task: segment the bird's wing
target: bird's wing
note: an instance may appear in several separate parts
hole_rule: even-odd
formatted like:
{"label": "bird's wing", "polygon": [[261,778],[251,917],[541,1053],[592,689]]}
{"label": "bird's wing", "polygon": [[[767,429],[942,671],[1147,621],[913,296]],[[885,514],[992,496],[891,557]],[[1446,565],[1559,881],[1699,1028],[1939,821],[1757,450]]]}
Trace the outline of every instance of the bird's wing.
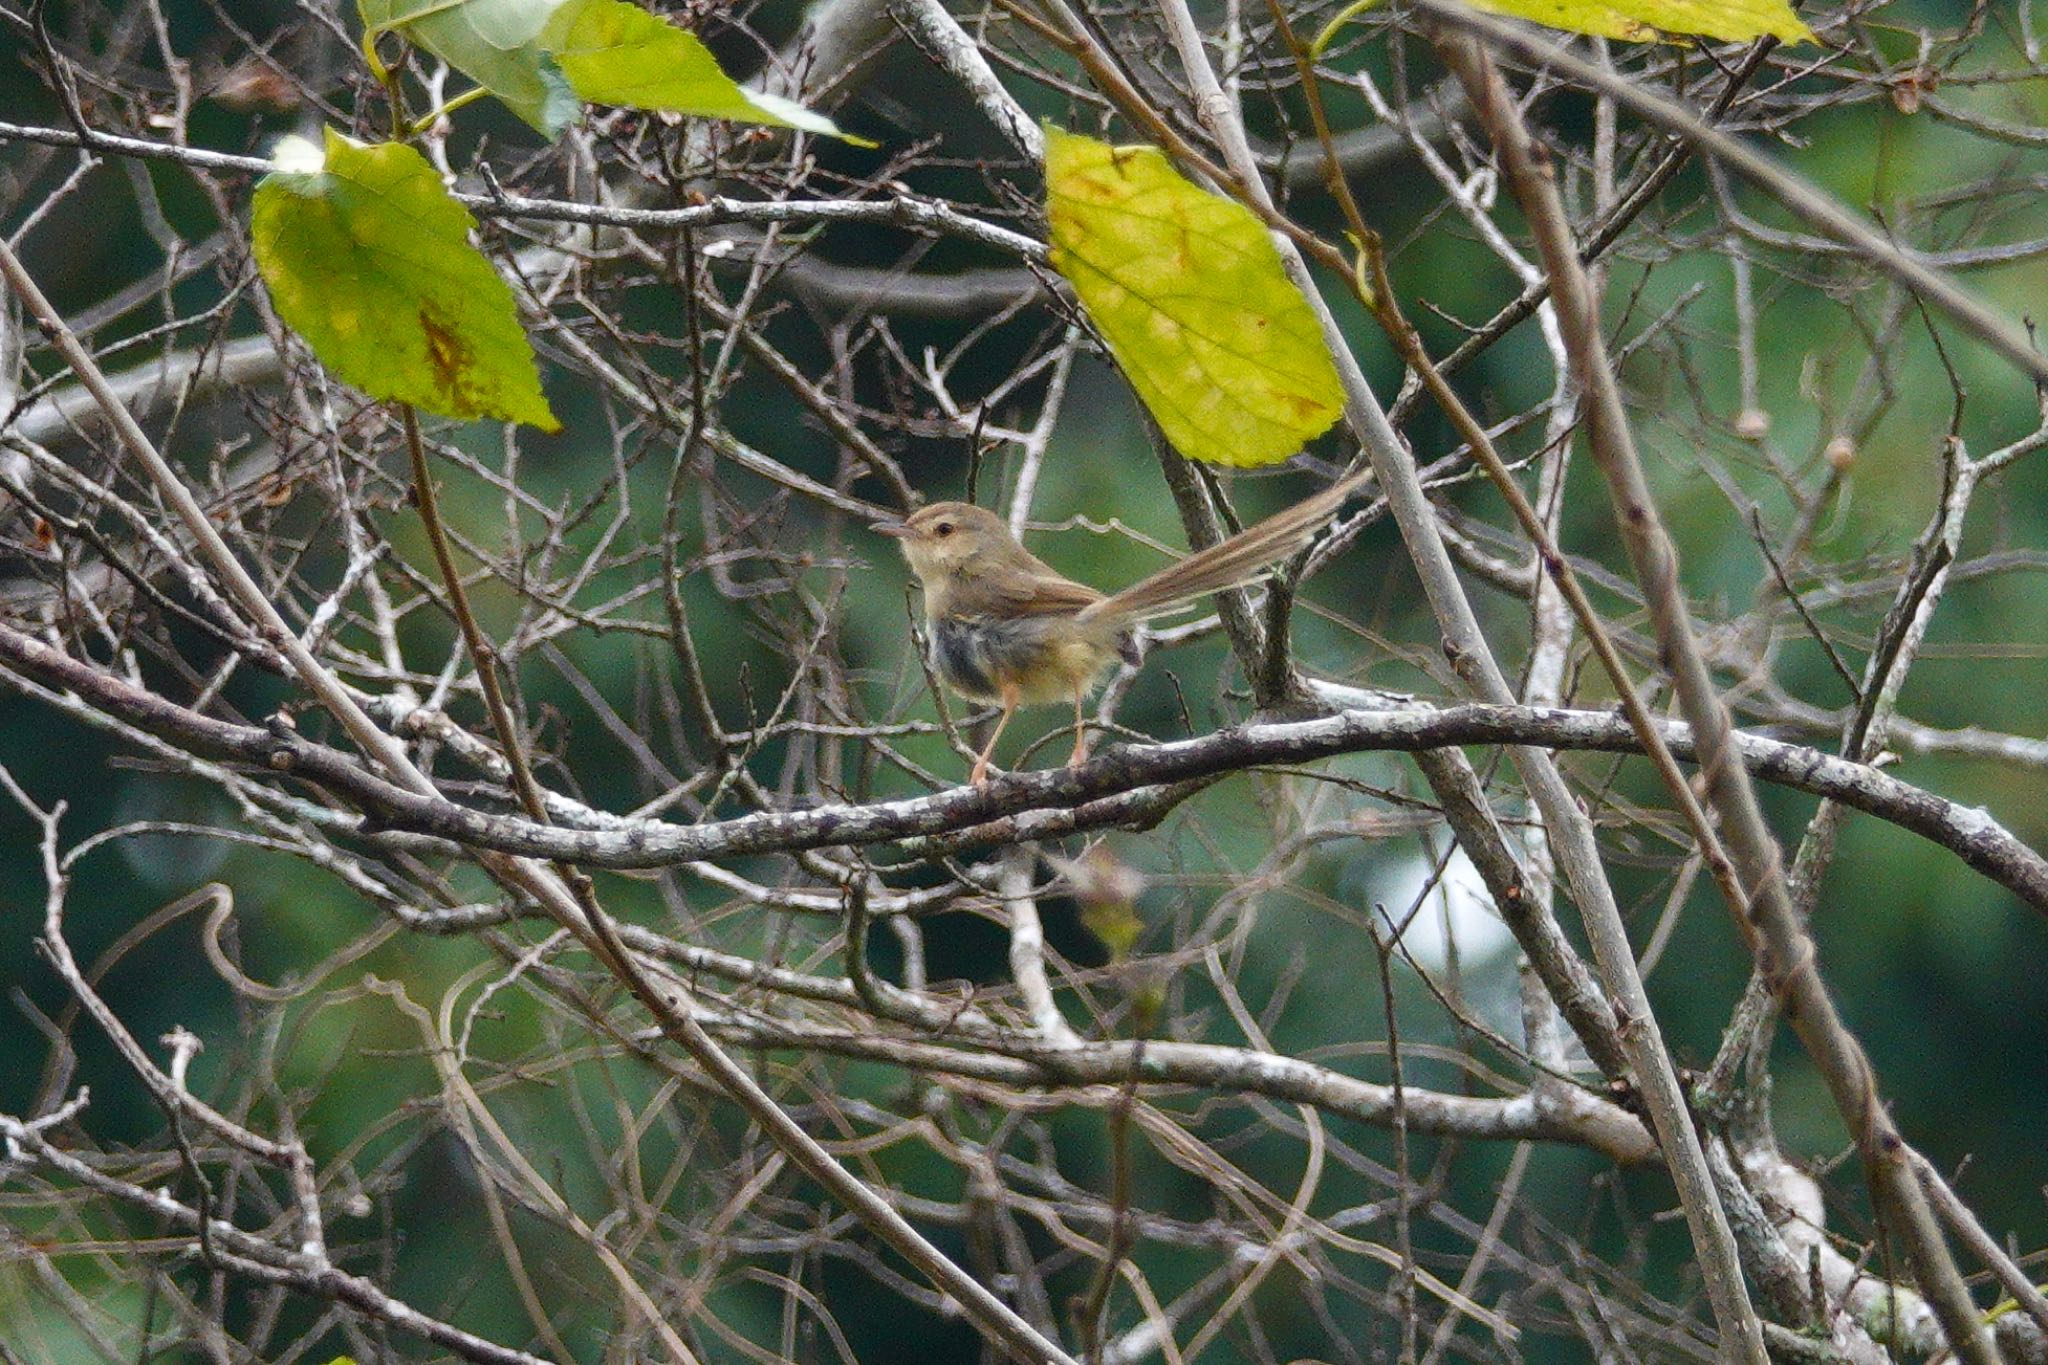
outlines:
{"label": "bird's wing", "polygon": [[977,598],[987,603],[986,614],[993,616],[1036,616],[1073,615],[1103,599],[1103,593],[1067,578],[1040,564],[1041,571],[1011,576],[983,584]]}

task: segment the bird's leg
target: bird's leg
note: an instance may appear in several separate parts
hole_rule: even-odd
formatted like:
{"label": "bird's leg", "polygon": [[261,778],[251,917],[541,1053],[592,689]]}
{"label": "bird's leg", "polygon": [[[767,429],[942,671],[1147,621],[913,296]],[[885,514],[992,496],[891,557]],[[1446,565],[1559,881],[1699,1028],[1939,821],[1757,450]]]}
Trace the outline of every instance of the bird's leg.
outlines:
{"label": "bird's leg", "polygon": [[1019,689],[1013,684],[1003,686],[1000,697],[1002,712],[982,751],[977,757],[970,774],[970,784],[979,787],[987,784],[991,756],[998,740],[1020,701]]}
{"label": "bird's leg", "polygon": [[1074,694],[1074,746],[1068,767],[1077,767],[1088,759],[1088,739],[1084,715],[1085,688],[1077,687]]}

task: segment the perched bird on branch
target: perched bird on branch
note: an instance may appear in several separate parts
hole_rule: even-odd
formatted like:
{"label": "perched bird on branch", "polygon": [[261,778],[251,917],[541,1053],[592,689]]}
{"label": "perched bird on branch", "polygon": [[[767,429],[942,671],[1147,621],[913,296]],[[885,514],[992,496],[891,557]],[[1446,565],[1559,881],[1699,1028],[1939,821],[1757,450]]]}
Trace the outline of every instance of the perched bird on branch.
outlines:
{"label": "perched bird on branch", "polygon": [[1018,705],[1071,700],[1075,716],[1075,745],[1070,763],[1078,764],[1088,756],[1082,705],[1097,681],[1118,658],[1137,663],[1132,630],[1144,621],[1173,612],[1202,597],[1247,584],[1302,548],[1364,480],[1354,475],[1266,520],[1110,595],[1067,578],[1025,549],[995,514],[969,503],[945,502],[925,506],[905,520],[877,522],[872,529],[896,540],[923,589],[931,667],[950,690],[969,700],[1000,705],[1000,718],[972,768],[970,782],[985,784],[993,748]]}

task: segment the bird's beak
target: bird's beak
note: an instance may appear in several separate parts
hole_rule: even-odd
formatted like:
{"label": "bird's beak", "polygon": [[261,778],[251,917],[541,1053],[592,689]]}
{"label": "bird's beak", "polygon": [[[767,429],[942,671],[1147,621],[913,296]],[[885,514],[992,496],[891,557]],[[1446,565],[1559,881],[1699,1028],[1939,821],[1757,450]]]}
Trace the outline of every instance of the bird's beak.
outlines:
{"label": "bird's beak", "polygon": [[886,519],[871,524],[870,529],[879,535],[900,540],[909,538],[912,534],[911,528],[902,520]]}

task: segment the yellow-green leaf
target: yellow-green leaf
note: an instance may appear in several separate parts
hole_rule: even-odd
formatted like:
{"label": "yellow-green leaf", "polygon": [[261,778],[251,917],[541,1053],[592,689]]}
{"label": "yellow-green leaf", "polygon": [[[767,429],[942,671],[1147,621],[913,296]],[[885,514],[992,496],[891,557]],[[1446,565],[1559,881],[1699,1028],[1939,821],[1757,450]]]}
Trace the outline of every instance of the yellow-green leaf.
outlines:
{"label": "yellow-green leaf", "polygon": [[[1528,20],[1556,29],[1627,41],[1654,41],[1676,36],[1697,36],[1726,41],[1747,41],[1766,36],[1790,43],[1819,41],[1785,0],[1465,0],[1476,9]],[[1338,29],[1364,13],[1380,6],[1385,0],[1356,0],[1328,22],[1311,47],[1319,55]]]}
{"label": "yellow-green leaf", "polygon": [[1651,41],[1671,35],[1692,35],[1727,41],[1746,41],[1769,35],[1788,43],[1818,41],[1785,0],[1467,0],[1473,7],[1570,31],[1631,41]]}
{"label": "yellow-green leaf", "polygon": [[712,54],[696,36],[626,0],[564,0],[545,28],[539,44],[555,58],[578,97],[594,103],[790,127],[835,136],[845,136],[831,120],[778,96],[747,91],[723,72]]}
{"label": "yellow-green leaf", "polygon": [[362,145],[329,129],[323,150],[300,138],[285,138],[274,160],[278,169],[259,183],[254,195],[251,232],[254,255],[279,313],[338,377],[376,399],[401,401],[448,416],[525,422],[550,431],[560,428],[540,389],[534,354],[519,321],[513,294],[485,256],[468,239],[476,223],[418,151],[398,143]]}
{"label": "yellow-green leaf", "polygon": [[1175,447],[1189,457],[1237,467],[1284,461],[1334,422],[1342,407],[1342,391],[1317,319],[1285,272],[1266,228],[1249,210],[1188,183],[1154,147],[1117,147],[1048,126],[1045,161],[1052,264],[1070,282],[1132,384]]}

